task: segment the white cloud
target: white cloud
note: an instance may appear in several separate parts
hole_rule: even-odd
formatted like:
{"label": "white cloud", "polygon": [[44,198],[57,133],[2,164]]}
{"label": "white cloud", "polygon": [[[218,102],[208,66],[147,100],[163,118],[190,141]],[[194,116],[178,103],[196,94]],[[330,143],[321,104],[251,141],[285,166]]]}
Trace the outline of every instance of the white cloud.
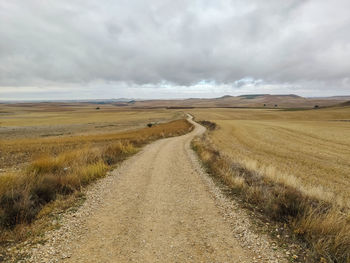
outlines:
{"label": "white cloud", "polygon": [[[270,0],[266,1],[222,0],[215,1],[199,0],[188,1],[152,0],[148,1],[128,0],[87,0],[67,1],[14,0],[0,2],[0,96],[24,98],[57,95],[65,97],[112,96],[149,97],[147,90],[154,90],[153,97],[215,96],[228,92],[232,94],[254,92],[286,92],[313,95],[350,93],[349,81],[350,75],[350,18],[348,14],[350,2],[346,0],[329,1],[325,0]],[[203,80],[213,81],[204,85]],[[41,87],[32,89],[24,87]]]}

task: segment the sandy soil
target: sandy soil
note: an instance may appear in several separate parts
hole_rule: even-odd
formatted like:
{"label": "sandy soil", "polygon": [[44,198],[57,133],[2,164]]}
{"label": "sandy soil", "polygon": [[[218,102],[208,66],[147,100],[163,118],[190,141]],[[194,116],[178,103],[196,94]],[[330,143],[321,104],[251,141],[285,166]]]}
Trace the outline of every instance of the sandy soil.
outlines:
{"label": "sandy soil", "polygon": [[91,186],[87,192],[87,199],[80,209],[62,219],[62,228],[48,233],[46,244],[31,248],[29,262],[197,262],[287,262],[283,257],[282,253],[267,236],[254,233],[250,230],[249,219],[232,200],[225,200],[211,180],[202,170],[194,153],[190,148],[190,141],[206,129],[195,123],[196,128],[192,133],[183,136],[159,140],[147,146],[139,153],[126,161],[108,177]]}

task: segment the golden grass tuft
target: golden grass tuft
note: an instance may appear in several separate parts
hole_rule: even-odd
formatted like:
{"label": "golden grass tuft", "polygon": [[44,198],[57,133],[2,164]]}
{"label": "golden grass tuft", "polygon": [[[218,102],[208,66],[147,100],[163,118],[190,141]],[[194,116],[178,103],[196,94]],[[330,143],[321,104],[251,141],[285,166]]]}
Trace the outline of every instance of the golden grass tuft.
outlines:
{"label": "golden grass tuft", "polygon": [[317,209],[308,208],[300,218],[296,218],[293,224],[296,233],[302,235],[312,245],[314,250],[323,258],[328,260],[330,262],[350,262],[350,213],[346,214],[334,208],[326,212],[320,211]]}

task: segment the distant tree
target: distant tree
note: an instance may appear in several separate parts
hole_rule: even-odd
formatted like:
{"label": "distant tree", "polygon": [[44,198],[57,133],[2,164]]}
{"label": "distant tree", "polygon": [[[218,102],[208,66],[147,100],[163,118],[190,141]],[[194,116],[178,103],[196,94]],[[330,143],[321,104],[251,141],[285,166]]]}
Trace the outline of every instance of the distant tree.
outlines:
{"label": "distant tree", "polygon": [[100,108],[101,107],[96,107],[96,110],[99,110]]}
{"label": "distant tree", "polygon": [[152,123],[148,123],[147,125],[148,127],[152,127],[154,125]]}
{"label": "distant tree", "polygon": [[264,104],[264,107],[266,107],[266,104]]}
{"label": "distant tree", "polygon": [[278,107],[277,103],[276,105],[275,103],[274,107]]}
{"label": "distant tree", "polygon": [[314,107],[315,109],[319,108],[319,105],[315,105]]}

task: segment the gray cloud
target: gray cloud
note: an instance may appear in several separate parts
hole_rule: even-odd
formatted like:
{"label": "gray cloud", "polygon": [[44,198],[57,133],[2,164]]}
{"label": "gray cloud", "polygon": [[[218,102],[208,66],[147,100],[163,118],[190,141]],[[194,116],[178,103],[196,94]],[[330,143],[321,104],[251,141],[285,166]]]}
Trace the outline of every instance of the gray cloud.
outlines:
{"label": "gray cloud", "polygon": [[[349,81],[350,77],[350,17],[348,13],[350,2],[346,0],[329,1],[325,0],[270,0],[266,1],[224,0],[213,1],[205,0],[184,1],[154,0],[147,1],[113,0],[81,0],[69,1],[13,0],[0,2],[0,92],[9,96],[9,87],[14,91],[19,87],[46,87],[45,95],[52,88],[56,93],[59,86],[68,94],[70,88],[83,92],[82,87],[101,89],[109,94],[129,94],[125,89],[136,91],[138,86],[142,91],[147,85],[167,91],[172,96],[177,92],[187,94],[182,87],[199,88],[198,83],[204,80],[212,81],[218,89],[228,85],[231,89],[226,88],[221,91],[244,92],[245,80],[250,79],[248,92],[252,85],[259,91],[271,84],[282,92],[286,86],[310,95],[323,95],[317,93],[350,93]],[[164,88],[164,81],[170,85]],[[93,83],[105,83],[100,86]]]}

